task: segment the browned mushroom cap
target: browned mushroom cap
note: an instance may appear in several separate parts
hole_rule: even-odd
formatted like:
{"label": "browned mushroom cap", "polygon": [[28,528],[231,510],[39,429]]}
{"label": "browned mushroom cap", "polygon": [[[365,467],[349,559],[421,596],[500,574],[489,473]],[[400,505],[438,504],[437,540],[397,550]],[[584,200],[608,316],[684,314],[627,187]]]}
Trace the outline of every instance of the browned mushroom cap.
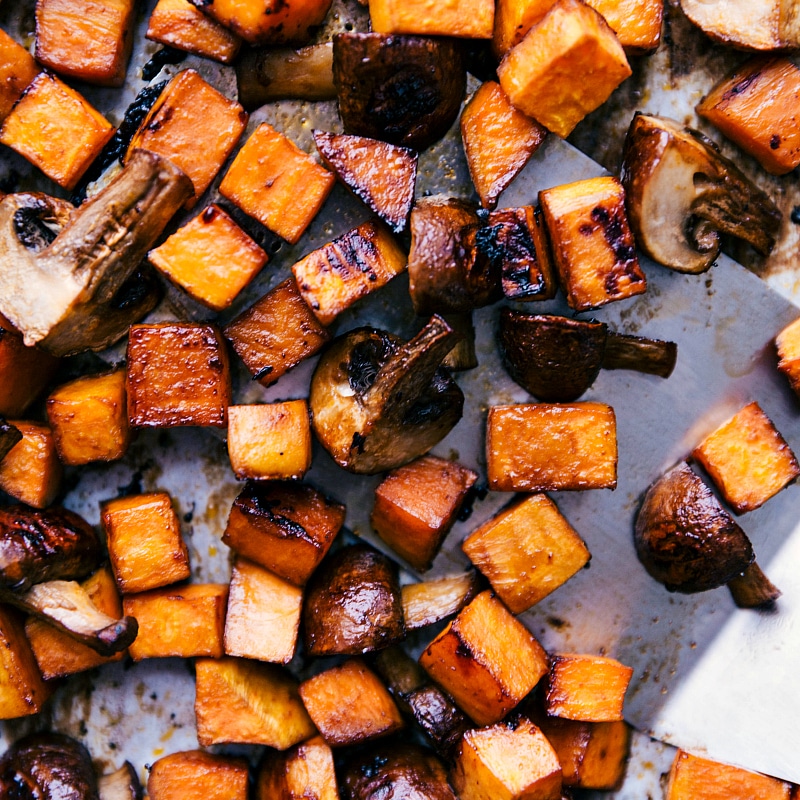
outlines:
{"label": "browned mushroom cap", "polygon": [[700,592],[721,586],[746,570],[754,559],[751,543],[744,532],[721,506],[711,491],[686,463],[682,462],[659,478],[648,490],[636,519],[634,538],[638,557],[650,575],[671,590],[686,593]]}
{"label": "browned mushroom cap", "polygon": [[623,157],[622,180],[625,187],[628,215],[638,246],[655,261],[681,272],[698,273],[709,268],[718,255],[720,246],[719,234],[724,233],[746,241],[762,254],[768,254],[774,245],[782,214],[767,195],[748,180],[732,162],[720,154],[714,145],[700,133],[669,119],[639,114],[635,116],[627,135]]}
{"label": "browned mushroom cap", "polygon": [[346,132],[422,150],[444,136],[457,117],[466,88],[466,74],[459,42],[449,38],[375,33],[339,33],[333,37],[333,69],[340,113]]}
{"label": "browned mushroom cap", "polygon": [[340,466],[355,473],[371,474],[400,466],[427,452],[451,430],[461,417],[464,399],[461,391],[441,364],[458,337],[440,317],[434,317],[409,343],[384,331],[368,328],[354,330],[336,339],[322,356],[312,377],[309,400],[314,431],[320,442]]}
{"label": "browned mushroom cap", "polygon": [[307,588],[303,611],[304,639],[307,652],[311,655],[361,654],[384,648],[405,638],[402,603],[396,565],[389,558],[367,546],[359,544],[342,549],[334,555],[316,572]]}
{"label": "browned mushroom cap", "polygon": [[36,800],[99,800],[98,789],[90,755],[84,746],[67,736],[56,733],[40,733],[28,736],[12,745],[0,759],[0,797]]}

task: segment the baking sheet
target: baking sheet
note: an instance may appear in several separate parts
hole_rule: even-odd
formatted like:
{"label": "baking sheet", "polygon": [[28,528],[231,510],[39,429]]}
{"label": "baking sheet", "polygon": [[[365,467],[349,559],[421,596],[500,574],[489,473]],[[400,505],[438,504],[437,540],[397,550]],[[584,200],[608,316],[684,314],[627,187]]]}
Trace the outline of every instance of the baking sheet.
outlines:
{"label": "baking sheet", "polygon": [[[671,595],[646,575],[632,552],[632,522],[640,495],[655,477],[685,455],[704,434],[748,401],[757,399],[795,450],[800,448],[799,406],[776,370],[771,338],[800,311],[730,259],[724,258],[705,276],[681,276],[647,262],[648,294],[609,306],[593,314],[619,331],[676,340],[679,346],[678,366],[669,381],[628,372],[603,372],[585,398],[612,403],[618,418],[620,461],[618,490],[553,494],[558,506],[590,546],[592,564],[523,618],[548,649],[608,653],[635,667],[635,675],[625,710],[629,720],[645,733],[732,762],[800,782],[796,725],[800,701],[792,691],[795,664],[800,663],[800,583],[794,567],[800,554],[800,532],[795,531],[798,488],[794,485],[740,521],[753,541],[760,565],[784,592],[775,614],[736,610],[725,589],[691,597]],[[53,726],[85,740],[94,756],[110,769],[129,759],[140,769],[165,753],[195,747],[193,678],[188,661],[120,663],[70,679],[40,717],[2,724],[3,745],[29,729]],[[131,491],[168,490],[182,515],[195,581],[228,581],[230,556],[220,540],[230,506],[240,488],[229,469],[224,441],[211,431],[177,430],[142,432],[122,462],[67,472],[71,487],[64,503],[97,525],[100,501]],[[483,471],[483,432],[487,405],[530,399],[503,372],[493,341],[498,307],[477,313],[479,369],[458,377],[469,398],[465,418],[434,451]],[[283,245],[259,278],[219,320],[224,322],[282,279],[297,258],[368,217],[367,210],[338,187],[298,246]],[[501,206],[534,202],[538,189],[602,173],[601,168],[563,142],[551,138],[501,199]],[[354,478],[336,467],[318,447],[308,480],[348,504],[348,528],[381,546],[368,528],[375,478]],[[419,326],[407,299],[406,278],[401,278],[345,315],[337,327],[341,330],[373,323],[408,336]],[[418,192],[441,192],[462,197],[472,193],[456,130],[421,157]],[[341,130],[333,103],[278,103],[255,113],[248,130],[268,119],[310,152],[312,128]],[[673,751],[644,737],[637,737],[625,787],[611,796],[624,800],[659,795],[659,776],[670,764]],[[236,380],[236,402],[259,402],[305,396],[313,363],[304,364],[268,391],[250,381],[239,364]],[[493,492],[449,536],[432,574],[452,573],[467,564],[458,546],[463,537],[512,498]],[[209,318],[207,312],[173,288],[155,317]],[[191,57],[164,75],[192,65],[221,90],[232,89],[231,71]],[[524,306],[534,311],[565,312],[567,307],[560,300]],[[157,47],[149,44],[134,55],[133,75]],[[93,99],[101,108],[115,100],[109,90],[98,90]],[[142,83],[130,82],[126,104]],[[2,9],[0,24],[9,22],[7,9]],[[301,656],[293,666],[307,668]]]}

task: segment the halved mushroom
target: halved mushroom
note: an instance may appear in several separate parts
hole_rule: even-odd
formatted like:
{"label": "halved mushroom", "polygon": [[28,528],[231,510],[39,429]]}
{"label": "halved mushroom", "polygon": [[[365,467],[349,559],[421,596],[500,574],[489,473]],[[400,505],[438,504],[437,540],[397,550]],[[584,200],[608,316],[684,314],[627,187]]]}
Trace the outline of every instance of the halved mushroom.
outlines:
{"label": "halved mushroom", "polygon": [[691,469],[687,463],[681,462],[658,479],[647,491],[635,522],[634,540],[638,557],[650,575],[672,591],[691,593],[709,590],[732,582],[731,591],[737,604],[747,607],[759,606],[773,601],[780,594],[755,565],[753,548],[746,534],[722,507],[710,489]]}
{"label": "halved mushroom", "polygon": [[130,324],[148,310],[140,292],[131,294],[129,285],[121,298],[121,291],[167,223],[193,192],[191,181],[168,160],[148,151],[135,151],[122,171],[97,195],[75,210],[65,201],[39,194],[14,194],[6,196],[0,204],[0,310],[23,335],[26,345],[38,344],[57,356],[105,348],[124,335]]}
{"label": "halved mushroom", "polygon": [[625,142],[621,177],[625,187],[628,215],[638,246],[655,261],[680,272],[699,273],[709,268],[719,254],[721,233],[745,240],[765,256],[773,248],[781,220],[781,212],[764,192],[757,187],[701,133],[666,118],[637,114],[632,121]]}
{"label": "halved mushroom", "polygon": [[610,331],[605,323],[572,319],[553,315],[533,315],[505,308],[501,312],[498,339],[506,367],[512,378],[536,398],[546,402],[570,402],[581,396],[593,383],[601,369],[629,369],[669,378],[676,362],[677,348],[676,343],[621,334]]}
{"label": "halved mushroom", "polygon": [[122,767],[111,773],[98,777],[99,800],[141,800],[143,794],[142,787],[135,769],[129,761],[125,761]]}
{"label": "halved mushroom", "polygon": [[354,473],[373,474],[400,466],[426,453],[449,432],[462,416],[464,395],[441,363],[459,336],[437,315],[411,340],[406,342],[387,332],[371,328],[356,329],[334,340],[321,358],[312,377],[310,395],[313,428],[320,442],[340,466]]}

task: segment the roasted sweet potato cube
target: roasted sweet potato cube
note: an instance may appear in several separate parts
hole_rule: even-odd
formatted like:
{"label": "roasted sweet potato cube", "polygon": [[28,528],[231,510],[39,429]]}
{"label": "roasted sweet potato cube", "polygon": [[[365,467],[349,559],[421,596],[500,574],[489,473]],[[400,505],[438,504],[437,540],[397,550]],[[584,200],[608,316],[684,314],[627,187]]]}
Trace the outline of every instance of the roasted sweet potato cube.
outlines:
{"label": "roasted sweet potato cube", "polygon": [[104,503],[101,508],[101,520],[106,533],[109,556],[117,584],[123,593],[134,593],[162,587],[190,577],[188,552],[181,534],[180,523],[167,493],[153,493],[119,498]]}
{"label": "roasted sweet potato cube", "polygon": [[624,80],[632,73],[619,40],[600,14],[580,0],[559,0],[529,32],[522,41],[507,52],[498,69],[499,82],[513,105],[561,137],[566,137],[587,114],[599,107]]}
{"label": "roasted sweet potato cube", "polygon": [[530,633],[491,592],[485,591],[477,596],[421,654],[420,663],[432,678],[451,695],[458,705],[479,725],[490,725],[501,719],[525,697],[548,671],[547,654]]}
{"label": "roasted sweet potato cube", "polygon": [[521,42],[530,29],[541,20],[554,4],[556,0],[497,0],[496,5],[494,30],[492,40],[492,49],[496,56],[500,59],[513,47]]}
{"label": "roasted sweet potato cube", "polygon": [[414,199],[417,170],[418,155],[414,150],[363,136],[314,131],[314,142],[325,163],[336,175],[344,185],[363,201],[396,233],[400,233],[406,226]]}
{"label": "roasted sweet potato cube", "polygon": [[600,13],[617,36],[627,55],[642,55],[655,51],[660,43],[664,4],[659,0],[587,0],[588,5]]}
{"label": "roasted sweet potato cube", "polygon": [[300,694],[307,710],[326,743],[333,747],[355,744],[390,734],[402,728],[404,723],[399,711],[383,683],[359,658],[353,658],[336,667],[326,670],[303,682],[300,686]]}
{"label": "roasted sweet potato cube", "polygon": [[477,595],[481,583],[475,570],[458,575],[402,585],[401,592],[405,628],[410,630],[434,624],[458,612]]}
{"label": "roasted sweet potato cube", "polygon": [[278,0],[215,0],[211,4],[205,0],[192,0],[194,5],[251,44],[268,44],[305,43],[311,37],[311,30],[323,22],[331,5],[331,0],[298,0],[289,4]]}
{"label": "roasted sweet potato cube", "polygon": [[547,132],[541,125],[512,106],[499,84],[493,81],[485,81],[466,104],[461,116],[461,134],[470,174],[483,206],[489,209],[495,208],[498,197],[522,169],[544,140]]}
{"label": "roasted sweet potato cube", "polygon": [[10,719],[39,713],[55,687],[43,680],[30,645],[26,637],[23,621],[16,610],[4,605],[0,605],[0,719]]}
{"label": "roasted sweet potato cube", "polygon": [[755,158],[768,172],[778,175],[788,174],[800,164],[800,67],[787,57],[754,57],[716,85],[697,107],[697,113],[717,127],[722,133]]}
{"label": "roasted sweet potato cube", "polygon": [[16,499],[36,508],[44,508],[52,503],[61,486],[62,470],[56,449],[55,440],[51,428],[40,423],[14,420],[10,423],[22,433],[22,438],[5,457],[0,464],[0,489]]}
{"label": "roasted sweet potato cube", "polygon": [[375,490],[375,501],[371,517],[372,526],[385,542],[416,569],[423,571],[429,569],[456,517],[467,494],[477,479],[477,473],[457,463],[433,456],[425,456],[392,471]]}
{"label": "roasted sweet potato cube", "polygon": [[329,325],[341,313],[359,299],[379,289],[406,268],[407,258],[388,230],[380,223],[369,221],[307,255],[291,268],[303,298],[323,325]]}
{"label": "roasted sweet potato cube", "polygon": [[69,465],[80,465],[98,461],[111,461],[121,458],[126,453],[130,440],[130,428],[128,420],[126,390],[126,374],[124,369],[102,375],[82,377],[61,386],[54,390],[47,399],[47,416],[52,429],[58,454],[62,462]]}
{"label": "roasted sweet potato cube", "polygon": [[283,753],[268,753],[260,767],[256,788],[256,800],[305,800],[310,797],[320,800],[339,800],[332,750],[321,737],[317,736]]}
{"label": "roasted sweet potato cube", "polygon": [[54,374],[61,361],[40,348],[24,346],[22,337],[4,317],[0,314],[0,415],[13,418],[19,418],[42,391]]}
{"label": "roasted sweet potato cube", "polygon": [[270,662],[287,664],[292,658],[296,648],[303,598],[303,590],[287,582],[257,564],[240,557],[235,561],[232,573],[225,626],[224,645],[226,654]]}
{"label": "roasted sweet potato cube", "polygon": [[160,758],[151,765],[147,783],[147,792],[150,800],[247,800],[249,772],[247,762],[243,759],[224,757],[197,750],[176,753]]}
{"label": "roasted sweet potato cube", "polygon": [[227,423],[227,409],[231,402],[231,382],[227,350],[223,339],[216,326],[190,323],[162,323],[149,325],[135,325],[130,328],[127,352],[127,380],[128,414],[131,425],[142,427],[170,427],[186,425],[225,427]]}
{"label": "roasted sweet potato cube", "polygon": [[114,133],[114,127],[77,92],[49,73],[41,72],[31,83],[19,101],[6,118],[0,133],[0,142],[10,147],[37,167],[48,177],[67,190],[72,190]]}
{"label": "roasted sweet potato cube", "polygon": [[[44,679],[48,680],[64,677],[96,667],[109,662],[121,660],[125,655],[124,650],[111,657],[100,656],[96,651],[42,619],[31,617],[25,622],[25,631]],[[103,566],[80,584],[91,600],[100,611],[115,619],[122,618],[122,603],[110,566]]]}
{"label": "roasted sweet potato cube", "polygon": [[222,541],[237,552],[298,586],[304,585],[323,558],[344,523],[346,507],[329,499],[309,485],[296,483],[274,482],[264,483],[248,482],[233,504]]}
{"label": "roasted sweet potato cube", "polygon": [[570,306],[577,311],[585,310],[646,292],[646,278],[639,265],[625,207],[625,193],[622,184],[615,177],[598,177],[559,186],[540,192],[539,197],[550,238],[555,263]]}
{"label": "roasted sweet potato cube", "polygon": [[304,641],[306,652],[311,655],[360,654],[381,649],[402,640],[405,636],[401,595],[396,565],[385,555],[364,544],[358,544],[341,549],[325,562],[314,575],[308,585],[303,608]]}
{"label": "roasted sweet potato cube", "polygon": [[467,537],[461,547],[475,566],[485,575],[500,598],[513,613],[519,614],[541,600],[568,580],[589,562],[590,554],[581,538],[546,495],[533,494],[503,510]]}
{"label": "roasted sweet potato cube", "polygon": [[493,0],[469,0],[455,4],[439,4],[433,5],[423,0],[371,0],[369,7],[372,31],[389,34],[416,34],[465,38],[490,39],[493,31],[495,10]]}
{"label": "roasted sweet potato cube", "polygon": [[128,650],[134,661],[150,658],[173,657],[220,657],[224,654],[223,642],[228,594],[228,586],[224,584],[191,584],[186,586],[157,589],[124,597],[124,614],[137,618],[139,626],[138,636]]}
{"label": "roasted sweet potato cube", "polygon": [[290,243],[296,243],[324,203],[335,182],[335,176],[315,161],[285,136],[263,122],[248,139],[235,158],[219,187],[220,193]]}
{"label": "roasted sweet potato cube", "polygon": [[676,754],[669,775],[665,796],[666,800],[698,800],[698,798],[712,798],[722,800],[750,797],[760,800],[789,800],[791,789],[790,785],[777,779],[741,768],[717,762],[679,750]]}
{"label": "roasted sweet potato cube", "polygon": [[239,104],[228,99],[209,84],[194,70],[188,69],[179,73],[173,78],[154,104],[132,138],[127,151],[128,155],[136,148],[149,150],[167,158],[187,174],[194,186],[195,195],[188,205],[192,205],[207,189],[235,147],[246,126],[248,115]]}
{"label": "roasted sweet potato cube", "polygon": [[8,115],[14,105],[20,98],[27,87],[39,73],[40,69],[33,57],[27,50],[4,31],[0,31],[0,123]]}
{"label": "roasted sweet potato cube", "polygon": [[555,752],[542,731],[528,719],[521,718],[498,723],[483,729],[466,731],[451,774],[451,782],[461,800],[483,800],[490,797],[494,800],[560,800],[562,781],[561,767]]}
{"label": "roasted sweet potato cube", "polygon": [[[778,369],[785,374],[794,392],[800,397],[800,317],[783,329],[775,338],[775,344],[778,357]],[[2,346],[2,339],[0,339],[0,353]]]}
{"label": "roasted sweet potato cube", "polygon": [[311,432],[307,400],[301,399],[288,401],[269,404],[230,406],[228,410],[228,452],[232,468],[238,479],[301,479],[311,464]]}
{"label": "roasted sweet potato cube", "polygon": [[198,741],[203,746],[221,743],[261,744],[281,751],[313,736],[316,731],[299,696],[297,682],[288,671],[276,665],[257,662],[247,659],[223,658],[219,659],[198,659],[196,663],[196,697],[195,706]]}
{"label": "roasted sweet potato cube", "polygon": [[562,778],[565,786],[597,790],[611,790],[617,788],[624,776],[630,747],[631,728],[623,721],[599,722],[587,722],[555,718],[542,714],[534,717],[535,722],[545,735],[556,753],[562,768]]}
{"label": "roasted sweet potato cube", "polygon": [[317,353],[331,337],[302,298],[294,278],[290,277],[275,287],[225,327],[223,333],[257,381],[266,386],[272,385],[284,374],[303,360]]}
{"label": "roasted sweet potato cube", "polygon": [[581,402],[569,404],[529,404],[490,407],[487,424],[487,475],[490,488],[497,491],[528,491],[579,490],[597,488],[616,488],[617,459],[616,420],[613,408],[603,403]]}
{"label": "roasted sweet potato cube", "polygon": [[237,35],[201,12],[188,0],[158,0],[149,20],[145,38],[171,47],[227,64],[234,60],[240,48],[241,40]]}
{"label": "roasted sweet potato cube", "polygon": [[612,658],[579,654],[560,654],[552,657],[550,673],[545,701],[545,708],[548,715],[568,719],[590,722],[606,722],[622,720],[624,696],[633,673],[633,669]]}
{"label": "roasted sweet potato cube", "polygon": [[240,228],[228,214],[216,204],[212,204],[147,255],[150,262],[192,297],[215,311],[221,311],[230,306],[236,297],[253,279],[268,261],[268,254]]}
{"label": "roasted sweet potato cube", "polygon": [[800,466],[789,446],[756,401],[751,402],[707,437],[692,452],[692,458],[702,465],[727,502],[738,513],[745,513],[759,507],[800,475]]}
{"label": "roasted sweet potato cube", "polygon": [[63,76],[105,86],[120,86],[124,82],[131,49],[135,24],[135,0],[36,0],[36,33],[35,54],[38,61]]}

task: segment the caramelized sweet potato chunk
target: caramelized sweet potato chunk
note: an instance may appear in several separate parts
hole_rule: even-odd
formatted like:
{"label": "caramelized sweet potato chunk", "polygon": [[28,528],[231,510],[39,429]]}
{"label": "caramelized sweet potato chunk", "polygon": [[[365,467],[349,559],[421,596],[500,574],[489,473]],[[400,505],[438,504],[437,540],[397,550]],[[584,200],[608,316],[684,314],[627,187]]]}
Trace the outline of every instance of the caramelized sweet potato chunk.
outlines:
{"label": "caramelized sweet potato chunk", "polygon": [[[775,342],[778,358],[778,369],[785,374],[794,392],[800,397],[800,318],[787,326],[776,336]],[[0,353],[2,346],[2,339],[0,339]]]}
{"label": "caramelized sweet potato chunk", "polygon": [[35,422],[13,420],[12,424],[22,434],[22,438],[5,457],[0,464],[0,490],[4,491],[12,497],[35,508],[44,508],[52,503],[60,488],[63,471],[59,460],[52,428]]}
{"label": "caramelized sweet potato chunk", "polygon": [[372,29],[377,32],[388,34],[418,34],[483,39],[491,39],[494,23],[494,2],[490,0],[470,0],[456,4],[442,4],[432,5],[424,0],[371,0],[369,7]]}
{"label": "caramelized sweet potato chunk", "polygon": [[554,4],[556,0],[496,0],[495,22],[492,41],[492,50],[499,60],[513,47],[520,43],[531,28],[541,20]]}
{"label": "caramelized sweet potato chunk", "polygon": [[150,800],[247,800],[248,780],[248,766],[244,759],[233,759],[196,750],[175,753],[158,759],[151,767],[147,783],[147,790]]}
{"label": "caramelized sweet potato chunk", "polygon": [[0,123],[9,114],[13,106],[20,98],[27,87],[39,73],[40,69],[33,57],[28,51],[4,31],[0,31]]}
{"label": "caramelized sweet potato chunk", "polygon": [[651,53],[657,49],[661,39],[661,32],[664,9],[664,4],[658,0],[587,0],[588,4],[602,15],[617,37],[627,55],[639,55]]}

